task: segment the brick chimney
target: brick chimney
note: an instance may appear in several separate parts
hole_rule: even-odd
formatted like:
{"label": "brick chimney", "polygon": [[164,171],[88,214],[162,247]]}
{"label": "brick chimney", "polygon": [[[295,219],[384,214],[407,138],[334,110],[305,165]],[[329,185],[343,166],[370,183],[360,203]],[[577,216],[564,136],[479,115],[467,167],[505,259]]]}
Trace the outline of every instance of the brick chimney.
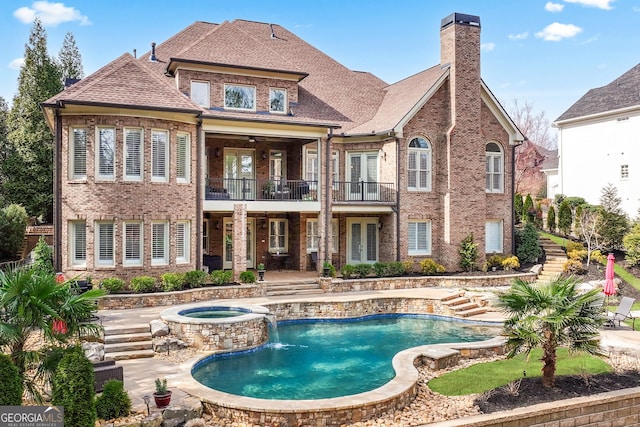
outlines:
{"label": "brick chimney", "polygon": [[448,183],[444,201],[444,235],[448,260],[457,260],[460,242],[472,232],[480,253],[484,251],[484,245],[480,244],[484,238],[486,204],[485,189],[485,143],[481,134],[481,105],[480,48],[480,17],[458,13],[454,13],[441,20],[441,65],[450,65],[449,86],[451,126],[447,135]]}

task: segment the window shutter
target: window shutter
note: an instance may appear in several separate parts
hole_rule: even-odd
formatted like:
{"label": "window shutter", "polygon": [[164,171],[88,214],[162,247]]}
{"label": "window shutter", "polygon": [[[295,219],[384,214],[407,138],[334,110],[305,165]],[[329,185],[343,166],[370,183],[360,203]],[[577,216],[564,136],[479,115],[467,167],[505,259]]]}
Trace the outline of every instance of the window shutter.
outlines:
{"label": "window shutter", "polygon": [[189,137],[185,134],[179,134],[177,137],[177,158],[176,160],[177,178],[188,182],[188,150],[189,148],[188,143]]}
{"label": "window shutter", "polygon": [[98,236],[99,240],[98,251],[98,262],[101,264],[113,264],[113,240],[114,236],[113,223],[102,223],[98,225]]}
{"label": "window shutter", "polygon": [[128,177],[142,177],[141,171],[142,143],[142,131],[139,129],[127,129],[125,137],[126,150],[125,155],[126,157],[125,164],[126,169],[124,174]]}
{"label": "window shutter", "polygon": [[165,237],[165,223],[153,223],[152,226],[152,259],[156,261],[165,261],[166,246]]}
{"label": "window shutter", "polygon": [[166,166],[167,154],[167,132],[153,132],[152,137],[152,178],[163,181],[167,179],[167,170]]}
{"label": "window shutter", "polygon": [[86,177],[86,156],[87,152],[86,141],[86,129],[74,129],[73,132],[74,143],[73,150],[73,178],[82,178]]}
{"label": "window shutter", "polygon": [[99,161],[98,172],[101,177],[112,177],[114,174],[115,142],[115,131],[111,128],[103,128],[99,130]]}
{"label": "window shutter", "polygon": [[142,240],[141,231],[141,223],[126,223],[125,226],[125,261],[133,262],[136,261],[141,261],[141,244]]}
{"label": "window shutter", "polygon": [[86,262],[86,224],[84,221],[74,223],[74,240],[75,238],[74,247],[74,264]]}
{"label": "window shutter", "polygon": [[189,258],[188,254],[189,248],[189,228],[187,222],[178,222],[176,225],[176,260],[182,262],[186,262]]}

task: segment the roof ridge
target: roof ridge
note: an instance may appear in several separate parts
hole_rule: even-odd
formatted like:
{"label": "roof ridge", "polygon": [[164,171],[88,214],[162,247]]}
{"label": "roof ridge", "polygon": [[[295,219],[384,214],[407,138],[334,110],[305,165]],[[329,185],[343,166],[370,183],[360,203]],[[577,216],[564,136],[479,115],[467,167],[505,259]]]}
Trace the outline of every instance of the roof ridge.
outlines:
{"label": "roof ridge", "polygon": [[[66,93],[68,95],[80,95],[82,94],[105,78],[115,73],[130,62],[137,62],[130,53],[126,52],[123,55],[108,63],[84,79],[82,79],[67,89],[60,92],[56,96]],[[125,59],[131,59],[128,61]]]}
{"label": "roof ridge", "polygon": [[[292,63],[285,57],[279,53],[275,51],[272,47],[262,41],[262,40],[255,37],[249,32],[246,31],[239,27],[235,29],[240,31],[253,40],[257,43],[263,46],[268,50],[278,57],[282,59],[283,62],[292,66],[294,70],[301,71],[305,71],[300,69],[297,65]],[[261,23],[262,22],[244,20],[240,19],[240,21],[248,22],[253,23],[257,23],[263,25],[270,25],[271,29],[275,26],[281,29],[290,34],[293,34],[287,30],[283,27],[277,24]],[[238,21],[238,18],[231,23]],[[278,39],[277,35],[275,38]]]}
{"label": "roof ridge", "polygon": [[177,33],[157,46],[158,51],[164,45],[171,41],[175,40],[178,36],[186,31],[197,22],[204,23],[213,27],[207,31],[203,32],[203,34],[179,51],[174,53],[173,57],[179,57],[178,55],[190,49],[198,43],[220,28],[230,23],[226,20],[219,24],[210,23],[203,21],[196,21],[192,24],[181,31]]}

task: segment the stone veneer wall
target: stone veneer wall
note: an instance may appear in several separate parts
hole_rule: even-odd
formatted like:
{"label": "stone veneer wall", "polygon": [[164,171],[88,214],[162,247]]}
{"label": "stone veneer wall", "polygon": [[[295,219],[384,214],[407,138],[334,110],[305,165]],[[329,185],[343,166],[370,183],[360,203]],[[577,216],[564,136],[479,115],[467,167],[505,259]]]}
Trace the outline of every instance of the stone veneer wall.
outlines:
{"label": "stone veneer wall", "polygon": [[253,348],[268,342],[268,327],[263,316],[251,318],[245,321],[234,321],[224,322],[219,319],[215,322],[207,322],[208,319],[189,319],[194,322],[184,323],[167,321],[171,333],[191,346],[203,351],[235,351]]}

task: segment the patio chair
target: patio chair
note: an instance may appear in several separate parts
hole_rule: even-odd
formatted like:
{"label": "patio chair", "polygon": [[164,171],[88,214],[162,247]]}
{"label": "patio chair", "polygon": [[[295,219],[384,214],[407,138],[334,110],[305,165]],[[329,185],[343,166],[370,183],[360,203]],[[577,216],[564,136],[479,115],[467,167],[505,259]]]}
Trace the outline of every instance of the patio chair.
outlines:
{"label": "patio chair", "polygon": [[632,320],[632,327],[635,331],[635,318],[631,314],[631,309],[636,299],[629,297],[622,297],[619,305],[615,312],[608,312],[607,315],[609,325],[615,327],[616,321],[620,327],[621,321],[629,319]]}

